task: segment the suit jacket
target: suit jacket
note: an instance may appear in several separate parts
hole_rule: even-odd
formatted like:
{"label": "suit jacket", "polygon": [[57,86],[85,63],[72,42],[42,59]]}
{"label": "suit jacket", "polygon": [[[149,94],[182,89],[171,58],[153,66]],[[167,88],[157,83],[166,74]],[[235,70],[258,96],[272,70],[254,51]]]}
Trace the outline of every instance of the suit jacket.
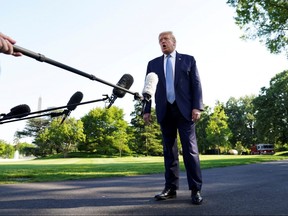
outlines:
{"label": "suit jacket", "polygon": [[[175,99],[179,109],[182,114],[188,121],[192,121],[192,110],[195,109],[203,110],[202,90],[201,83],[196,64],[194,57],[189,55],[183,54],[176,52],[175,69],[174,88],[175,86]],[[151,72],[157,73],[158,77],[158,83],[156,89],[155,95],[156,113],[157,119],[160,124],[163,119],[166,113],[167,102],[166,95],[166,82],[164,72],[164,55],[163,55],[152,60],[148,63],[146,75]],[[144,113],[151,113],[151,104],[152,102],[151,99],[145,108]]]}

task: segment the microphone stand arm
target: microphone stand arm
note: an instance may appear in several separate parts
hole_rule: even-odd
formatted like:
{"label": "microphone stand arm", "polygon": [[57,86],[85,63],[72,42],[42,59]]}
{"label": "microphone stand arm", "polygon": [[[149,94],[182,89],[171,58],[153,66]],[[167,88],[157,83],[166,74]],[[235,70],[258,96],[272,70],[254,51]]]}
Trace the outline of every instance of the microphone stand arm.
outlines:
{"label": "microphone stand arm", "polygon": [[[54,112],[43,114],[40,113],[48,112],[65,108],[69,107],[68,106],[67,104],[66,106],[62,106],[39,111],[31,112],[27,115],[32,115],[39,114],[41,115],[27,117],[23,118],[8,120],[9,121],[2,121],[2,123],[0,118],[0,125],[3,124],[7,123],[12,122],[18,121],[25,120],[33,118],[39,118],[37,117],[47,116],[56,117],[68,113],[66,112],[70,110],[64,110],[63,112],[59,112],[59,113]],[[102,95],[106,97],[101,98],[103,99],[98,99],[84,102],[80,103],[73,104],[69,104],[70,107],[71,106],[77,105],[75,106],[82,105],[97,102],[104,101],[108,99],[109,99],[108,95]],[[10,117],[12,118],[16,118],[23,115],[24,114],[19,114],[21,115],[16,115]],[[70,111],[72,111],[71,109]]]}
{"label": "microphone stand arm", "polygon": [[59,112],[59,113],[54,112],[43,114],[40,115],[27,117],[18,119],[14,119],[2,122],[0,122],[0,124],[3,124],[17,121],[26,120],[34,118],[37,118],[45,116],[50,116],[51,118],[53,117],[57,117],[62,115],[66,113],[65,109],[63,112]]}
{"label": "microphone stand arm", "polygon": [[16,45],[13,45],[13,48],[15,52],[20,52],[24,55],[35,59],[36,60],[41,62],[45,62],[60,68],[67,70],[71,72],[85,77],[90,79],[94,81],[98,81],[99,82],[115,88],[117,88],[133,95],[134,95],[134,98],[140,99],[140,97],[138,93],[136,92],[132,92],[125,88],[113,84],[98,78],[91,74],[89,74],[69,66],[46,57],[43,54],[37,53]]}

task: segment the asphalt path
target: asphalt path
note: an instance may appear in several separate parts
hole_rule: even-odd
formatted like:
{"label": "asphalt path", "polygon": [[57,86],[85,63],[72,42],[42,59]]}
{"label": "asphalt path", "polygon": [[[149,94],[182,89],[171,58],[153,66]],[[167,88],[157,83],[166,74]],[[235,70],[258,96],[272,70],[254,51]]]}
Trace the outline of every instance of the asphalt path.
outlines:
{"label": "asphalt path", "polygon": [[220,168],[206,169],[202,171],[204,181],[203,186],[202,193],[204,200],[202,205],[198,206],[191,204],[190,193],[187,183],[185,173],[181,173],[180,180],[180,188],[177,192],[177,198],[164,201],[154,201],[153,196],[162,190],[164,185],[164,178],[163,174],[148,175],[131,177],[107,178],[86,180],[42,183],[29,183],[6,185],[0,185],[0,215],[174,215],[284,215],[288,215],[288,160]]}

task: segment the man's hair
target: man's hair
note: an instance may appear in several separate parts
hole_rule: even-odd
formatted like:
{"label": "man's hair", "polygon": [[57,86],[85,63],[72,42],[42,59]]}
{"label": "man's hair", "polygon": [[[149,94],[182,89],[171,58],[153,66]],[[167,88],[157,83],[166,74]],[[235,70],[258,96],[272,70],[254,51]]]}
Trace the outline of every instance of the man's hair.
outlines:
{"label": "man's hair", "polygon": [[161,32],[158,37],[159,39],[160,37],[161,36],[167,34],[169,34],[174,42],[176,42],[176,39],[172,31],[163,31],[165,32]]}

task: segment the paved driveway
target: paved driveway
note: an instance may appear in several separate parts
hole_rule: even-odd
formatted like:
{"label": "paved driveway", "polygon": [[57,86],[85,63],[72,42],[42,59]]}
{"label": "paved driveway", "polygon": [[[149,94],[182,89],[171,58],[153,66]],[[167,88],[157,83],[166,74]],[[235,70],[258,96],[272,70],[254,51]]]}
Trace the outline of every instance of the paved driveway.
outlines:
{"label": "paved driveway", "polygon": [[150,175],[131,177],[108,178],[78,181],[70,181],[51,183],[30,183],[0,186],[0,215],[288,215],[288,160],[283,161],[221,168],[216,168],[203,170],[203,177],[204,183],[202,193],[204,200],[203,205],[199,206],[192,205],[190,202],[190,194],[186,180],[185,173],[181,173],[180,186],[177,199],[162,201],[153,201],[154,195],[163,189],[164,182],[164,178],[162,174]]}

